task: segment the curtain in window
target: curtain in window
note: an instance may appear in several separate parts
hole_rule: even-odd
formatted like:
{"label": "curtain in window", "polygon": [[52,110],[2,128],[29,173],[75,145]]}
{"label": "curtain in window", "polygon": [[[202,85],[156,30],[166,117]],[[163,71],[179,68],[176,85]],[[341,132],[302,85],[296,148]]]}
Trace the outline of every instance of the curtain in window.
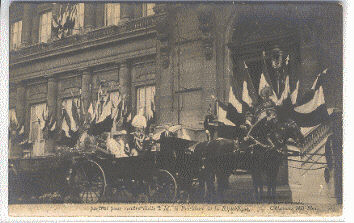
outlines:
{"label": "curtain in window", "polygon": [[52,12],[47,12],[42,14],[41,14],[40,18],[39,35],[39,41],[42,42],[46,43],[51,37],[51,26],[52,16]]}
{"label": "curtain in window", "polygon": [[145,86],[137,89],[137,113],[141,110],[143,109],[145,118],[149,118],[152,117],[152,110],[153,110],[152,106],[154,105],[155,87],[156,86]]}
{"label": "curtain in window", "polygon": [[84,26],[84,3],[79,3],[75,5],[76,9],[75,23],[73,32],[71,33],[76,34],[80,32],[80,31]]}
{"label": "curtain in window", "polygon": [[119,23],[120,17],[120,4],[118,3],[109,3],[105,4],[105,25],[107,26],[112,25],[116,25]]}
{"label": "curtain in window", "polygon": [[155,3],[143,3],[143,16],[148,16],[153,15],[155,14],[153,10],[154,6],[155,8]]}
{"label": "curtain in window", "polygon": [[15,49],[19,47],[21,43],[22,33],[22,21],[19,21],[12,24],[11,25],[10,43],[10,49]]}

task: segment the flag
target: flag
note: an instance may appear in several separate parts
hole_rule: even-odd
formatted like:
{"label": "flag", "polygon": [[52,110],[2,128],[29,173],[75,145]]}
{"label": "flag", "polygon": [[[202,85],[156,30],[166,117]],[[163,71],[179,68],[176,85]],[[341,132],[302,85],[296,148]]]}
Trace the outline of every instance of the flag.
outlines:
{"label": "flag", "polygon": [[146,130],[148,134],[150,132],[148,132],[150,128],[150,127],[155,121],[155,106],[153,101],[151,101],[151,105],[149,111],[148,113],[147,111],[147,126]]}
{"label": "flag", "polygon": [[260,79],[259,84],[258,94],[261,95],[261,91],[266,87],[269,87],[271,90],[271,94],[270,98],[274,103],[278,104],[278,99],[273,88],[271,84],[270,78],[266,63],[265,58],[265,53],[263,50],[263,56],[262,71]]}
{"label": "flag", "polygon": [[70,118],[65,108],[63,108],[62,111],[62,118],[61,129],[66,133],[64,134],[68,137],[70,137],[69,132],[71,124]]}
{"label": "flag", "polygon": [[295,90],[291,93],[291,101],[293,105],[295,105],[297,101],[298,94],[299,88],[299,81],[297,81]]}
{"label": "flag", "polygon": [[66,3],[61,3],[58,9],[53,12],[51,22],[52,20],[51,28],[54,35],[55,36],[60,39],[63,38],[69,34],[70,34],[71,30],[73,30],[75,25],[75,18],[77,15],[77,10],[78,4]]}
{"label": "flag", "polygon": [[227,107],[225,106],[223,106],[223,104],[219,102],[217,102],[217,121],[218,121],[226,125],[233,126],[235,126],[235,124],[229,120],[227,118]]}
{"label": "flag", "polygon": [[285,86],[280,98],[277,102],[277,105],[281,105],[290,95],[290,88],[289,79],[289,75],[287,75],[285,81]]}
{"label": "flag", "polygon": [[111,117],[112,111],[112,103],[109,96],[106,99],[106,100],[103,105],[102,112],[100,115],[99,119],[98,119],[97,123],[99,123],[105,120],[108,116]]}
{"label": "flag", "polygon": [[234,90],[232,86],[230,86],[229,93],[229,97],[228,102],[236,109],[238,113],[242,113],[242,107],[243,107],[241,102],[238,100],[237,100]]}
{"label": "flag", "polygon": [[113,103],[112,101],[114,108],[112,112],[112,117],[115,122],[119,116],[121,111],[120,111],[122,107],[122,101],[120,95],[115,99],[117,100],[113,100]]}
{"label": "flag", "polygon": [[80,117],[77,105],[77,101],[74,100],[76,99],[72,99],[71,112],[71,118],[72,116],[71,122],[72,122],[71,124],[75,126],[71,129],[74,131],[75,131],[79,128],[80,124]]}
{"label": "flag", "polygon": [[317,76],[311,89],[298,104],[294,109],[292,113],[292,118],[302,127],[309,127],[317,125],[321,123],[329,118],[329,116],[325,102],[325,99],[322,84],[324,74],[328,71],[326,69]]}
{"label": "flag", "polygon": [[248,67],[244,60],[242,68],[242,72],[243,70],[242,79],[242,102],[246,103],[246,104],[248,108],[253,107],[254,104],[256,100],[256,97],[254,97],[254,93],[255,93],[254,87],[252,83],[248,69]]}
{"label": "flag", "polygon": [[94,120],[95,114],[95,113],[92,102],[91,101],[88,111],[88,120],[89,118],[88,122],[92,122]]}

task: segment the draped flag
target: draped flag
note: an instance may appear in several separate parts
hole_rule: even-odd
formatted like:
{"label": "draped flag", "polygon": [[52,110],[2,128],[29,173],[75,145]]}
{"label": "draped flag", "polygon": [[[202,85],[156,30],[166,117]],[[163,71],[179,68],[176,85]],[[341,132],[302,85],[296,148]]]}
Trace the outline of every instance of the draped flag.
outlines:
{"label": "draped flag", "polygon": [[236,95],[232,86],[230,86],[229,93],[229,97],[228,102],[236,109],[238,113],[242,113],[243,109],[241,108],[243,107],[241,102],[238,99],[237,101]]}
{"label": "draped flag", "polygon": [[112,111],[112,101],[110,99],[110,95],[108,95],[105,101],[102,106],[102,111],[97,122],[98,123],[103,122],[107,117],[111,117]]}
{"label": "draped flag", "polygon": [[326,69],[317,76],[312,87],[310,91],[306,93],[302,101],[298,102],[297,106],[294,109],[291,115],[294,120],[302,127],[309,127],[317,125],[328,119],[329,116],[325,102],[324,94],[322,85],[324,73],[325,75],[328,69]]}
{"label": "draped flag", "polygon": [[285,84],[284,89],[279,100],[277,100],[277,105],[281,105],[290,95],[290,90],[289,75],[287,75],[285,80]]}
{"label": "draped flag", "polygon": [[88,122],[91,123],[94,121],[95,115],[95,110],[94,110],[92,102],[91,101],[88,111],[88,120],[89,118]]}
{"label": "draped flag", "polygon": [[248,67],[244,60],[243,64],[244,63],[242,67],[243,67],[243,71],[242,90],[242,101],[247,104],[248,108],[253,107],[254,103],[255,103],[256,97],[253,97],[255,91],[250,76],[248,69]]}
{"label": "draped flag", "polygon": [[70,118],[65,108],[63,108],[62,111],[62,115],[61,130],[63,130],[64,131],[66,136],[69,137],[70,137],[69,132],[71,124]]}
{"label": "draped flag", "polygon": [[70,34],[70,31],[74,29],[75,23],[75,18],[77,15],[77,10],[78,4],[66,3],[61,3],[59,7],[55,7],[54,13],[53,13],[51,21],[52,21],[51,27],[53,35],[60,39],[61,39]]}
{"label": "draped flag", "polygon": [[148,134],[149,133],[149,129],[151,125],[155,122],[156,117],[155,110],[155,106],[154,101],[151,101],[150,109],[148,109],[147,116],[147,126],[146,130]]}
{"label": "draped flag", "polygon": [[293,105],[295,105],[297,101],[298,94],[299,88],[299,81],[297,81],[295,90],[292,92],[290,98],[291,96],[291,101]]}
{"label": "draped flag", "polygon": [[220,122],[226,124],[224,125],[235,126],[235,124],[229,120],[227,118],[227,106],[226,106],[222,103],[221,102],[217,102],[217,120]]}
{"label": "draped flag", "polygon": [[77,131],[79,129],[80,123],[80,119],[79,110],[77,105],[77,101],[74,100],[76,99],[72,99],[71,112],[71,117],[72,117],[71,121],[73,126],[75,126],[71,129],[74,131]]}

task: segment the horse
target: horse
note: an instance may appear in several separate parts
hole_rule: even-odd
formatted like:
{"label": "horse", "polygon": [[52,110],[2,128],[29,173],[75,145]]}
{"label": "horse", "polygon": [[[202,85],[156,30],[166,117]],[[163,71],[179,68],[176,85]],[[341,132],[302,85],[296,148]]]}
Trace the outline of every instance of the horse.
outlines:
{"label": "horse", "polygon": [[[282,161],[287,155],[287,150],[286,143],[289,139],[293,139],[295,144],[301,144],[304,139],[300,129],[294,121],[290,120],[274,123],[270,126],[268,121],[263,120],[255,127],[251,129],[245,142],[241,143],[232,139],[219,138],[212,140],[203,146],[196,146],[196,154],[204,160],[205,172],[204,179],[206,180],[207,192],[207,199],[212,202],[215,196],[220,202],[223,198],[224,191],[228,188],[230,176],[235,169],[243,169],[251,172],[256,200],[260,200],[263,196],[263,185],[262,174],[265,174],[267,178],[268,194],[270,198],[274,199],[276,194],[276,181],[280,165]],[[270,132],[278,138],[275,145],[269,145],[269,139],[264,132]],[[214,185],[215,177],[217,182],[217,194]],[[267,128],[262,124],[268,124]]]}

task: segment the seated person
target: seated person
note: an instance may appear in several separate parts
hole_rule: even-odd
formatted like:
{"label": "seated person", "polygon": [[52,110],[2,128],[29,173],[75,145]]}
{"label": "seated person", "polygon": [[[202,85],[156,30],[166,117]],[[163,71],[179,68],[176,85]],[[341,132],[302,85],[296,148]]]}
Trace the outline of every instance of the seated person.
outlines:
{"label": "seated person", "polygon": [[123,140],[124,139],[121,139],[118,141],[114,139],[111,135],[111,133],[109,133],[107,139],[106,144],[108,152],[109,150],[116,158],[127,157],[129,156],[126,154],[125,147],[126,146]]}

